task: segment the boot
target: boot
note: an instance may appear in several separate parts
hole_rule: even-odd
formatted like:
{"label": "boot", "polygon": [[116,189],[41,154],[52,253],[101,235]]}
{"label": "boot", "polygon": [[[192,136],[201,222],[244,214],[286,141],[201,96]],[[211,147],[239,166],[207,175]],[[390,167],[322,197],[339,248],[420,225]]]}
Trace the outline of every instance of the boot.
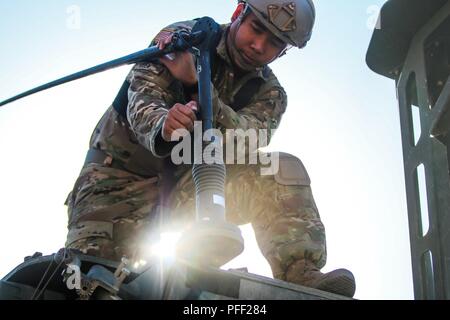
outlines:
{"label": "boot", "polygon": [[290,265],[286,273],[286,281],[332,293],[348,297],[354,297],[356,287],[354,275],[349,270],[343,269],[334,270],[328,273],[323,273],[311,262],[304,260],[299,260]]}

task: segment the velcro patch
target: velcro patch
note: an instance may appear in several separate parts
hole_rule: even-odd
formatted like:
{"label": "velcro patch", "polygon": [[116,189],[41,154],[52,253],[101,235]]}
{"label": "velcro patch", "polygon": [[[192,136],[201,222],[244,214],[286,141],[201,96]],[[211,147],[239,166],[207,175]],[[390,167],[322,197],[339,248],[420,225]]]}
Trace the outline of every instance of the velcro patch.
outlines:
{"label": "velcro patch", "polygon": [[293,185],[308,186],[312,183],[306,169],[300,159],[290,154],[284,153],[279,153],[279,170],[275,176],[275,180],[282,185]]}

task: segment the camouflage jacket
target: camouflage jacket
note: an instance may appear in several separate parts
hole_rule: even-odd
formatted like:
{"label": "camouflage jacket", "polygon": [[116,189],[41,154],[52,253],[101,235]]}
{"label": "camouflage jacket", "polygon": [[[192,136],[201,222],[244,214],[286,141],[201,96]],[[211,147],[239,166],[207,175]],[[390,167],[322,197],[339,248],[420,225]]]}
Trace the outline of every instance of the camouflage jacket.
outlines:
{"label": "camouflage jacket", "polygon": [[[132,69],[127,77],[129,82],[127,119],[123,119],[111,106],[106,112],[95,129],[90,141],[90,148],[99,149],[103,151],[111,157],[109,163],[113,161],[126,169],[136,173],[144,172],[148,169],[153,173],[158,174],[162,169],[161,161],[154,161],[158,159],[169,158],[172,143],[165,142],[161,137],[161,130],[169,109],[176,103],[186,103],[182,85],[171,75],[166,67],[161,64],[153,63],[138,63]],[[215,72],[212,76],[212,90],[213,104],[219,111],[215,120],[216,125],[220,130],[227,129],[266,129],[270,130],[277,128],[287,105],[287,98],[285,92],[271,70],[267,67],[247,73],[238,78],[226,49],[226,38],[229,25],[222,25],[223,32],[222,37],[217,47],[217,56],[215,64]],[[236,111],[230,106],[234,102],[234,97],[248,80],[256,77],[263,78],[263,83],[247,105]],[[196,21],[186,21],[173,24],[162,30],[172,32],[183,28],[187,30],[191,29]]]}

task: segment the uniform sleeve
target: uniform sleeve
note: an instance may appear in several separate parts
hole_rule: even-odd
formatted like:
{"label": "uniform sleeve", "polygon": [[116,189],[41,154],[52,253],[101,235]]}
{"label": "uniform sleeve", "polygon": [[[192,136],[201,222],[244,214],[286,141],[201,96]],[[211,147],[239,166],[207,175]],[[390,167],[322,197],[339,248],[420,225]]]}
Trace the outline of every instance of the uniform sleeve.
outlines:
{"label": "uniform sleeve", "polygon": [[157,157],[166,157],[170,151],[170,143],[165,142],[161,136],[162,127],[168,112],[174,101],[174,94],[168,89],[174,80],[166,68],[161,65],[150,63],[140,63],[135,65],[128,76],[128,81],[131,83],[128,91],[128,101],[127,116],[131,129],[135,134],[140,144],[153,153]]}
{"label": "uniform sleeve", "polygon": [[[175,80],[166,67],[161,64],[155,63],[138,63],[133,68],[129,74],[127,79],[130,83],[128,94],[128,100],[127,117],[131,128],[135,134],[140,144],[150,151],[157,157],[163,158],[168,156],[174,144],[163,140],[161,134],[163,124],[167,116],[168,111],[176,102],[180,102],[179,93],[172,85]],[[164,28],[157,35],[170,33],[169,34],[181,29],[189,30],[193,25],[193,21],[185,21],[176,23]],[[152,43],[155,44],[156,36]]]}
{"label": "uniform sleeve", "polygon": [[287,97],[284,89],[280,86],[268,86],[264,85],[257,94],[256,97],[252,99],[251,103],[237,112],[223,102],[218,96],[216,90],[214,90],[213,97],[213,104],[216,104],[218,109],[217,122],[220,126],[229,129],[241,129],[245,131],[252,129],[266,129],[268,134],[268,143],[270,142],[271,136],[271,130],[277,129],[287,106]]}

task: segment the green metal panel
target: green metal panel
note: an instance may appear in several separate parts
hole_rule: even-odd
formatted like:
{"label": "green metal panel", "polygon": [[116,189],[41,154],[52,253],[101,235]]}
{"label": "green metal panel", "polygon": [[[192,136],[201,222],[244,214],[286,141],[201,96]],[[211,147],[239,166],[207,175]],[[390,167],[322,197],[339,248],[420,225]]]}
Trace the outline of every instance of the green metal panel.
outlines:
{"label": "green metal panel", "polygon": [[[450,4],[448,1],[412,38],[397,84],[402,135],[408,209],[415,295],[416,299],[450,299],[450,192],[448,150],[448,133],[450,124],[442,121],[447,113],[450,90],[448,81],[449,71],[446,48],[449,44],[450,16]],[[412,112],[415,104],[419,109],[421,134],[416,145]],[[419,185],[417,169],[422,163],[425,169],[425,180],[426,190],[419,190]],[[440,141],[430,135],[434,123],[440,124]],[[420,191],[427,193],[427,203],[421,205]],[[429,221],[429,231],[424,235],[423,225],[427,217]],[[428,209],[428,218],[422,211]]]}
{"label": "green metal panel", "polygon": [[[396,80],[401,125],[408,213],[411,245],[415,299],[450,299],[450,136],[450,0],[388,0],[381,10],[379,24],[381,28],[375,30],[366,57],[367,64],[374,72]],[[415,111],[420,114],[420,124],[415,123],[417,119]],[[424,182],[420,173],[423,164],[424,171]],[[420,126],[420,135],[413,130]]]}

